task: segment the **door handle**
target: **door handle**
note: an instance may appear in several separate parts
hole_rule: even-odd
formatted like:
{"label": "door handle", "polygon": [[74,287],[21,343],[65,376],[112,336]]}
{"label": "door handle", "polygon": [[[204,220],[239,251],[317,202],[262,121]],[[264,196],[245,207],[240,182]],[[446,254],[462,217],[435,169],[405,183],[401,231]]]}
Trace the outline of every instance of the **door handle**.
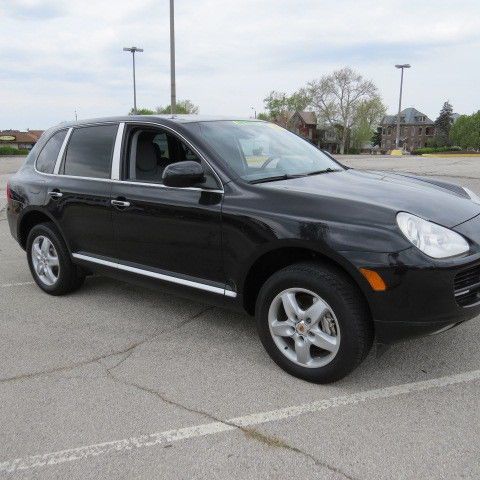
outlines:
{"label": "door handle", "polygon": [[111,204],[116,207],[122,208],[126,208],[130,206],[130,202],[126,201],[118,200],[111,200]]}
{"label": "door handle", "polygon": [[48,191],[48,194],[51,198],[56,199],[61,198],[63,195],[64,194],[57,190],[51,190],[53,191]]}

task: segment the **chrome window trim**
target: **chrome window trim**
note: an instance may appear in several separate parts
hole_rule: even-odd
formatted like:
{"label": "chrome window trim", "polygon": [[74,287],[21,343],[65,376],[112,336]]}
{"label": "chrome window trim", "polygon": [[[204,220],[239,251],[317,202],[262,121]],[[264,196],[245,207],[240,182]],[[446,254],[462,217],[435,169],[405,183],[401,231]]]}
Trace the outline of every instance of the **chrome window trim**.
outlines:
{"label": "chrome window trim", "polygon": [[76,259],[90,262],[109,267],[157,279],[176,284],[223,295],[232,298],[236,298],[237,294],[233,291],[225,288],[215,287],[210,285],[181,278],[150,271],[127,265],[117,262],[113,262],[82,254],[76,253],[72,253],[72,257]]}
{"label": "chrome window trim", "polygon": [[199,187],[174,187],[168,186],[158,183],[149,183],[132,181],[124,180],[112,180],[112,182],[120,184],[135,185],[147,187],[154,187],[166,189],[181,190],[197,191],[213,193],[223,194],[225,190],[215,189],[207,189]]}
{"label": "chrome window trim", "polygon": [[[58,176],[64,178],[118,183],[178,190],[186,190],[224,194],[223,183],[214,168],[204,155],[200,153],[196,147],[181,134],[172,128],[156,122],[142,122],[131,120],[127,120],[122,122],[105,122],[81,124],[77,126],[69,128],[55,165],[54,173],[51,174],[38,171],[34,165],[35,172],[41,175],[50,176]],[[203,160],[207,163],[211,169],[218,182],[223,187],[220,189],[209,189],[198,187],[172,187],[157,183],[140,182],[125,180],[120,180],[121,154],[121,146],[125,132],[125,124],[130,124],[159,127],[168,130],[179,137]],[[110,178],[85,177],[60,174],[59,170],[68,141],[74,129],[91,126],[107,125],[114,123],[119,124],[119,130],[115,141]],[[119,141],[119,150],[118,164],[115,165],[116,171],[113,170],[116,158],[115,155],[117,152],[115,148]],[[123,124],[121,135],[121,139],[119,139],[120,124]]]}
{"label": "chrome window trim", "polygon": [[57,157],[57,159],[53,173],[58,175],[59,170],[63,159],[64,154],[66,150],[67,145],[73,131],[73,128],[69,128],[69,129],[65,137],[64,141]]}
{"label": "chrome window trim", "polygon": [[90,177],[76,176],[60,174],[49,174],[37,171],[41,175],[63,178],[83,180],[88,180],[100,182],[105,182],[119,184],[125,184],[159,188],[179,190],[185,190],[205,192],[223,194],[224,190],[206,189],[195,187],[172,187],[159,184],[150,183],[134,182],[119,180],[113,180],[110,178],[104,178]]}
{"label": "chrome window trim", "polygon": [[120,180],[121,151],[124,133],[125,126],[125,122],[121,122],[118,127],[114,147],[112,159],[110,176],[112,180]]}
{"label": "chrome window trim", "polygon": [[[167,130],[178,137],[202,160],[209,166],[221,188],[215,189],[204,189],[196,187],[167,187],[161,184],[130,181],[126,180],[119,180],[122,182],[142,185],[159,186],[166,188],[192,189],[210,192],[219,192],[224,193],[223,183],[212,165],[200,151],[186,138],[178,131],[170,127],[157,122],[144,122],[132,120],[127,120],[123,123],[144,126],[155,126]],[[118,177],[120,179],[120,166],[119,164]]]}

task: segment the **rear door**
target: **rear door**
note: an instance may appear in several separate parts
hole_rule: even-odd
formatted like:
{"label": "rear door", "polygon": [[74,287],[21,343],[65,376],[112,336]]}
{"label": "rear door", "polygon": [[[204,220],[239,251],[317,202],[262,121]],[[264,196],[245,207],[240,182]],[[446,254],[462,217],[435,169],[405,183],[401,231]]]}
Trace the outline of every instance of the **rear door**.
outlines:
{"label": "rear door", "polygon": [[48,208],[57,220],[64,234],[72,252],[81,252],[99,255],[111,255],[113,250],[112,207],[110,203],[110,199],[112,185],[111,178],[111,167],[118,124],[110,124],[86,126],[74,128],[69,137],[57,175],[49,176],[48,194],[50,198]]}

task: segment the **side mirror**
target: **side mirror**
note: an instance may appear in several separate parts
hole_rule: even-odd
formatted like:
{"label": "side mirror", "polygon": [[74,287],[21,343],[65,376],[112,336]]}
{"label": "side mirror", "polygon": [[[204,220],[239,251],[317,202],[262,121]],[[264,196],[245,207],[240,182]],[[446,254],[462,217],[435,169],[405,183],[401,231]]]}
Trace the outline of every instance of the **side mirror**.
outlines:
{"label": "side mirror", "polygon": [[162,176],[163,184],[170,187],[190,187],[202,182],[205,180],[205,173],[202,165],[194,161],[182,161],[180,162],[172,163],[165,168]]}

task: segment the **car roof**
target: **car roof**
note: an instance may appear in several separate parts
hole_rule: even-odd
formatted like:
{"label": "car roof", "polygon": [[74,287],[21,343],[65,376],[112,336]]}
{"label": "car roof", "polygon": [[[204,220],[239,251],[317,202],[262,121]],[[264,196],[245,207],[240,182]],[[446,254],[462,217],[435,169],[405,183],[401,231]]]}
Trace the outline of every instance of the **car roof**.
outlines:
{"label": "car roof", "polygon": [[98,123],[136,121],[154,123],[160,120],[161,123],[170,124],[179,124],[205,122],[224,121],[255,121],[262,122],[262,120],[250,119],[233,116],[218,116],[196,115],[182,115],[184,114],[174,115],[168,114],[166,115],[132,115],[118,116],[94,118],[82,120],[61,123],[58,127],[71,127]]}

